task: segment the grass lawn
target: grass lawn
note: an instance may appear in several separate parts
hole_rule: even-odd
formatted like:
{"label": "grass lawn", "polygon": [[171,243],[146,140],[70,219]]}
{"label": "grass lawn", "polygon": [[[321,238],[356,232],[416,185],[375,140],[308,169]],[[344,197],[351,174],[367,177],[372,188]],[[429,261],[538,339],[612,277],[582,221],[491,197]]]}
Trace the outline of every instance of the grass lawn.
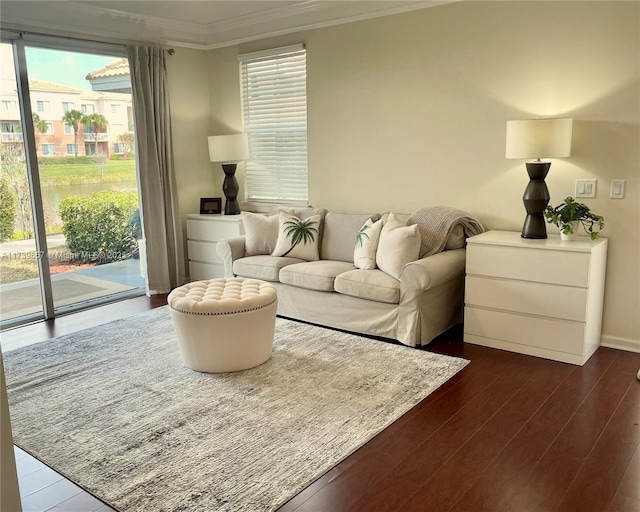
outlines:
{"label": "grass lawn", "polygon": [[[0,256],[0,284],[6,284],[25,280],[38,277],[38,265],[35,251],[25,253],[17,253],[6,257]],[[70,257],[71,253],[65,245],[49,249],[49,270],[52,275],[88,267],[93,267],[97,263],[82,263]]]}
{"label": "grass lawn", "polygon": [[42,186],[67,185],[82,183],[90,183],[135,180],[136,176],[136,165],[134,159],[124,159],[120,160],[106,160],[103,173],[96,162],[72,164],[67,163],[42,165],[39,167]]}

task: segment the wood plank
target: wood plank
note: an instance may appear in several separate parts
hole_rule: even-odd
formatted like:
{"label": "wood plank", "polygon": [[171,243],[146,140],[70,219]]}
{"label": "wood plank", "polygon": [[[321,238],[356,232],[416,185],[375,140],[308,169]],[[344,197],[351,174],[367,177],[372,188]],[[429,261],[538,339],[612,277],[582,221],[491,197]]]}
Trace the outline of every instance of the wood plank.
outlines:
{"label": "wood plank", "polygon": [[640,512],[640,445],[633,455],[615,495],[610,504],[606,512]]}
{"label": "wood plank", "polygon": [[[557,510],[564,495],[581,468],[595,444],[601,436],[611,417],[618,407],[629,386],[629,376],[632,371],[637,373],[638,359],[629,354],[617,353],[612,364],[596,383],[590,382],[586,385],[592,389],[569,419],[557,436],[547,447],[544,454],[526,477],[527,485],[517,494],[506,502],[507,508],[513,510]],[[566,400],[571,400],[567,395]]]}
{"label": "wood plank", "polygon": [[[571,484],[560,504],[560,509],[576,508],[584,512],[592,511],[597,512],[605,510],[614,497],[627,468],[640,445],[640,383],[636,381],[635,368],[640,367],[640,353],[634,356],[629,355],[630,359],[636,359],[636,363],[626,375],[628,386],[625,394],[604,430],[596,442],[576,477]],[[636,490],[640,485],[640,476],[636,474]],[[635,496],[640,497],[640,492]]]}
{"label": "wood plank", "polygon": [[454,505],[453,510],[510,510],[505,504],[528,487],[528,475],[584,400],[592,390],[594,385],[611,366],[616,358],[615,351],[602,350],[597,352],[582,368],[572,366],[570,375],[557,388],[550,392],[546,400],[530,419],[523,423],[520,430],[484,472],[478,475],[472,485]]}
{"label": "wood plank", "polygon": [[530,380],[468,440],[460,445],[455,453],[433,473],[427,476],[422,487],[401,506],[403,511],[424,511],[426,502],[430,511],[449,510],[451,504],[458,500],[477,478],[505,449],[522,427],[544,403],[552,392],[565,381],[572,372],[573,368],[549,361],[547,365],[542,366],[534,371]]}

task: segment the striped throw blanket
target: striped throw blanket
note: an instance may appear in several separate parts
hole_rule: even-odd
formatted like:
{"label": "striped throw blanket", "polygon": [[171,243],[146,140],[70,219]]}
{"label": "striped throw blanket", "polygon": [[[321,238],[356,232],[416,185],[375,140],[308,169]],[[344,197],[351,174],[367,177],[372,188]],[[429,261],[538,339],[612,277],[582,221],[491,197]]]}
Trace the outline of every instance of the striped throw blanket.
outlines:
{"label": "striped throw blanket", "polygon": [[457,226],[461,226],[464,234],[465,238],[479,234],[485,231],[481,223],[475,218],[465,211],[456,208],[445,206],[435,206],[422,208],[413,213],[409,218],[408,225],[417,224],[421,237],[421,243],[420,258],[440,252],[444,249],[452,232]]}

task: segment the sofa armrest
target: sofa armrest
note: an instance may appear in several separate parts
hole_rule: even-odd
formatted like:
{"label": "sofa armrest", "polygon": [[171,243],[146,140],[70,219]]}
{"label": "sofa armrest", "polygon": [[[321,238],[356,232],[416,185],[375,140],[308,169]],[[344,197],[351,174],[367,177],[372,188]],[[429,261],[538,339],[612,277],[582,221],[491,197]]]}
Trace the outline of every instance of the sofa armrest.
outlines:
{"label": "sofa armrest", "polygon": [[466,253],[465,249],[457,249],[440,252],[407,264],[402,270],[401,279],[401,290],[406,287],[407,291],[411,289],[423,291],[437,287],[453,279],[457,279],[464,275],[465,264],[466,260]]}
{"label": "sofa armrest", "polygon": [[226,278],[231,278],[235,277],[233,271],[233,262],[236,260],[245,256],[245,236],[240,236],[216,242],[216,252],[221,259],[224,265],[225,275]]}
{"label": "sofa armrest", "polygon": [[408,346],[425,345],[447,328],[459,317],[463,301],[462,295],[466,256],[465,248],[440,252],[405,265],[401,273],[397,339]]}

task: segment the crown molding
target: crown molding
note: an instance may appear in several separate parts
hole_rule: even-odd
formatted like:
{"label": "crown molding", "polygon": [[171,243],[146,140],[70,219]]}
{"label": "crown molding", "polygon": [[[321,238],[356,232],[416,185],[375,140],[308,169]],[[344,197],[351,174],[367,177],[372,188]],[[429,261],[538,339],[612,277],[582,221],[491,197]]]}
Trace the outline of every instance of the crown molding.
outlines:
{"label": "crown molding", "polygon": [[336,0],[326,1],[310,0],[292,1],[285,4],[221,20],[203,23],[182,21],[155,16],[132,13],[120,9],[76,1],[56,2],[42,1],[2,0],[2,23],[95,37],[98,33],[103,40],[135,41],[176,46],[202,50],[208,50],[280,35],[428,8],[460,0],[398,0],[352,1]]}

